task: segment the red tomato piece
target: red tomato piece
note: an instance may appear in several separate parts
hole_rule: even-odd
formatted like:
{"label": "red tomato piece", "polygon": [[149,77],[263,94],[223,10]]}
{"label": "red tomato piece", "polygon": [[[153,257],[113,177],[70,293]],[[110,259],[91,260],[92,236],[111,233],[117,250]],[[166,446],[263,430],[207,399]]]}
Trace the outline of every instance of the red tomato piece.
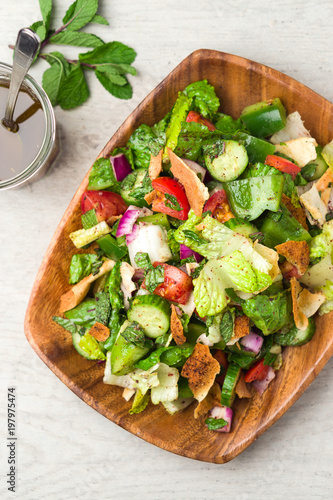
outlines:
{"label": "red tomato piece", "polygon": [[152,207],[153,211],[164,213],[180,220],[186,220],[188,217],[188,213],[190,209],[189,203],[184,188],[177,180],[167,177],[161,177],[152,181],[152,185],[156,193],[156,197],[153,202]]}
{"label": "red tomato piece", "polygon": [[224,381],[227,369],[229,364],[226,353],[222,350],[218,350],[214,353],[213,357],[220,363],[221,367],[221,372],[216,378],[216,382],[217,382],[222,386]]}
{"label": "red tomato piece", "polygon": [[216,219],[220,222],[223,223],[231,218],[235,218],[231,211],[226,193],[224,189],[222,189],[215,192],[207,201],[204,206],[203,212],[208,211],[212,212],[212,217]]}
{"label": "red tomato piece", "polygon": [[121,215],[127,210],[127,206],[121,196],[115,193],[107,191],[100,191],[88,190],[83,193],[81,200],[81,210],[83,214],[92,209],[95,210],[98,221],[107,221],[110,217],[114,216]]}
{"label": "red tomato piece", "polygon": [[287,261],[286,261],[281,264],[280,268],[281,272],[282,273],[285,280],[289,280],[292,278],[300,279],[302,276],[298,271],[297,267]]}
{"label": "red tomato piece", "polygon": [[190,111],[187,116],[186,121],[189,122],[194,122],[202,124],[206,126],[211,131],[217,130],[214,124],[209,120],[205,118],[198,112],[194,111]]}
{"label": "red tomato piece", "polygon": [[[191,292],[193,288],[192,281],[191,277],[181,270],[174,266],[163,263],[158,262],[154,262],[152,266],[156,267],[159,265],[164,267],[164,282],[157,286],[154,292],[154,294],[161,296],[168,300],[182,304],[186,304],[189,298]],[[144,282],[142,287],[145,288]]]}
{"label": "red tomato piece", "polygon": [[257,361],[246,373],[244,378],[246,383],[247,382],[252,382],[256,380],[260,381],[265,379],[268,373],[269,369],[269,365],[264,365],[264,359],[260,359],[262,360]]}
{"label": "red tomato piece", "polygon": [[273,167],[282,172],[285,173],[291,174],[293,179],[294,180],[296,176],[301,170],[301,168],[296,165],[288,160],[284,158],[274,155],[269,155],[266,157],[265,164],[266,164]]}

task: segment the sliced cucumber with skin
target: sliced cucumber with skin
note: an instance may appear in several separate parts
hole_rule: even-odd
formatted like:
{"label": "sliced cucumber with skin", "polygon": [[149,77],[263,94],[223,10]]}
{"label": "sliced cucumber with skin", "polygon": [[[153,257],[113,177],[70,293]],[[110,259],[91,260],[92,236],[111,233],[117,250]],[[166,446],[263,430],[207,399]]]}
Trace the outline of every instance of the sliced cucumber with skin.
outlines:
{"label": "sliced cucumber with skin", "polygon": [[[317,146],[316,149],[317,155],[317,159],[313,160],[303,167],[301,173],[304,178],[308,181],[313,181],[318,179],[324,174],[328,167],[328,166],[321,154],[323,148],[321,146]],[[313,166],[315,169],[314,173],[310,176],[306,173],[307,169],[308,168]]]}
{"label": "sliced cucumber with skin", "polygon": [[134,299],[128,313],[128,320],[138,322],[144,330],[146,335],[151,338],[156,338],[164,334],[169,330],[170,322],[170,306],[167,300],[156,295],[140,295]]}
{"label": "sliced cucumber with skin", "polygon": [[313,317],[308,318],[308,322],[309,320],[308,327],[303,331],[298,329],[295,324],[287,333],[277,333],[274,337],[274,341],[278,344],[282,346],[300,346],[305,344],[311,340],[316,330],[316,326]]}
{"label": "sliced cucumber with skin", "polygon": [[111,354],[111,370],[112,374],[119,376],[125,375],[131,372],[134,368],[134,364],[138,361],[149,352],[149,347],[140,347],[130,342],[126,341],[124,337],[120,334],[117,338],[112,349]]}
{"label": "sliced cucumber with skin", "polygon": [[236,232],[246,237],[248,239],[250,235],[258,232],[257,228],[249,222],[240,219],[234,218],[230,219],[223,224],[235,232]]}
{"label": "sliced cucumber with skin", "polygon": [[[72,334],[72,339],[73,345],[76,350],[80,355],[89,360],[96,360],[101,358],[94,356],[90,356],[87,352],[82,349],[80,345],[80,341],[82,338],[82,336],[77,332],[73,333]],[[102,351],[103,349],[103,348],[100,343],[96,341],[99,345],[101,349]]]}
{"label": "sliced cucumber with skin", "polygon": [[238,178],[243,172],[248,164],[248,156],[245,147],[237,141],[227,140],[224,143],[224,151],[216,157],[208,153],[203,156],[208,170],[214,178],[222,182],[232,181]]}
{"label": "sliced cucumber with skin", "polygon": [[235,364],[230,363],[227,370],[224,381],[222,389],[221,398],[221,404],[225,406],[231,407],[234,401],[236,394],[235,390],[241,373],[241,368]]}

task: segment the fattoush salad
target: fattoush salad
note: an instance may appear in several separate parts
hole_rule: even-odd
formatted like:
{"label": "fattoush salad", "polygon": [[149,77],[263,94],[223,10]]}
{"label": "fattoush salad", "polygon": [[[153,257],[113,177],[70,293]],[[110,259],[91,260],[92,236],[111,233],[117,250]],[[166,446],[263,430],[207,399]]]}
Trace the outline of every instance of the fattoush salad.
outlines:
{"label": "fattoush salad", "polygon": [[306,128],[298,111],[288,114],[279,97],[247,106],[237,119],[222,113],[214,88],[205,80],[192,83],[179,93],[172,109],[162,120],[152,126],[142,124],[135,130],[125,147],[117,148],[109,158],[99,158],[92,167],[87,188],[81,198],[82,226],[69,235],[78,252],[70,259],[68,275],[70,289],[61,296],[59,311],[52,319],[71,333],[74,348],[86,359],[105,364],[104,383],[122,387],[131,415],[144,411],[148,404],[162,404],[171,415],[193,404],[194,418],[203,418],[210,431],[231,432],[234,398],[250,398],[257,392],[262,395],[282,367],[284,346],[300,346],[310,341],[316,330],[314,314],[324,315],[333,309],[333,142],[320,146]]}

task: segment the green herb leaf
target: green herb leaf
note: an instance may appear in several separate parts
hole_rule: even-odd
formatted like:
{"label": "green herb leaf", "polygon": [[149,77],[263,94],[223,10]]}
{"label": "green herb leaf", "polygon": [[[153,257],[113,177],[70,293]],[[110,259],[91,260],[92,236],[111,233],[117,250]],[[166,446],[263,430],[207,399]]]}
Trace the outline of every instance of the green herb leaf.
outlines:
{"label": "green herb leaf", "polygon": [[134,61],[136,56],[136,52],[131,48],[120,42],[115,41],[113,42],[105,43],[105,44],[91,51],[79,55],[80,62],[83,62],[98,66],[100,64],[112,63],[113,64],[130,64]]}
{"label": "green herb leaf", "polygon": [[41,11],[46,32],[47,33],[49,29],[50,20],[52,8],[52,0],[39,0],[40,9]]}
{"label": "green herb leaf", "polygon": [[165,206],[177,211],[181,211],[182,209],[178,202],[177,198],[175,196],[168,194],[170,193],[165,193],[165,199],[168,201],[165,201]]}
{"label": "green herb leaf", "polygon": [[104,25],[109,25],[109,22],[103,16],[96,14],[91,20],[90,22],[93,23]]}
{"label": "green herb leaf", "polygon": [[232,338],[234,330],[234,328],[235,308],[231,308],[233,309],[227,309],[225,313],[223,315],[220,325],[220,333],[222,337],[226,344],[231,338]]}
{"label": "green herb leaf", "polygon": [[184,230],[183,233],[187,238],[189,238],[199,244],[204,243],[204,244],[208,242],[207,241],[199,236],[198,234],[191,230]]}
{"label": "green herb leaf", "polygon": [[110,189],[115,192],[119,192],[119,183],[116,178],[110,162],[110,158],[100,158],[95,161],[89,176],[88,190],[99,190]]}
{"label": "green herb leaf", "polygon": [[145,278],[145,285],[147,289],[150,293],[153,293],[158,285],[164,282],[164,267],[162,266],[157,266],[157,267],[150,270],[147,274]]}
{"label": "green herb leaf", "polygon": [[245,302],[245,300],[239,297],[238,296],[235,292],[233,288],[226,288],[225,291],[230,298],[235,302],[238,304],[241,304]]}
{"label": "green herb leaf", "polygon": [[63,19],[63,23],[67,25],[65,29],[73,31],[79,30],[92,20],[95,15],[97,11],[98,5],[98,0],[76,0],[69,8],[66,13]]}
{"label": "green herb leaf", "polygon": [[71,71],[69,75],[61,85],[59,90],[58,97],[58,102],[62,109],[71,109],[82,104],[86,101],[89,96],[89,90],[85,78],[81,65],[77,64]]}
{"label": "green herb leaf", "polygon": [[122,86],[128,83],[127,79],[119,73],[119,71],[115,67],[108,65],[101,65],[96,69],[95,73],[105,73],[105,77],[109,79],[111,83]]}
{"label": "green herb leaf", "polygon": [[60,33],[52,35],[50,39],[49,43],[76,46],[93,48],[98,47],[104,44],[104,43],[100,38],[93,34],[74,31],[65,31]]}
{"label": "green herb leaf", "polygon": [[144,252],[137,252],[134,258],[135,262],[139,268],[145,269],[146,270],[153,269],[148,253]]}
{"label": "green herb leaf", "polygon": [[30,29],[34,31],[39,37],[42,43],[46,37],[47,33],[47,31],[43,21],[39,21],[34,23],[30,26]]}
{"label": "green herb leaf", "polygon": [[111,306],[109,296],[110,295],[106,292],[98,292],[95,297],[96,303],[96,322],[102,323],[102,324],[107,326],[108,324],[109,319],[111,310]]}
{"label": "green herb leaf", "polygon": [[[95,73],[97,78],[106,90],[114,96],[114,97],[127,100],[131,98],[133,93],[132,88],[125,77],[121,76],[113,75],[105,72],[101,72],[96,68]],[[117,81],[122,83],[114,83]]]}
{"label": "green herb leaf", "polygon": [[78,282],[91,273],[94,265],[98,262],[98,257],[94,254],[74,254],[71,260],[69,272],[70,276],[69,283],[74,284]]}
{"label": "green herb leaf", "polygon": [[52,319],[55,322],[71,333],[76,333],[77,331],[77,326],[71,320],[62,318],[62,317],[53,316]]}
{"label": "green herb leaf", "polygon": [[210,418],[212,417],[205,419],[205,422],[209,430],[216,430],[224,427],[228,425],[228,422],[221,418],[222,419]]}
{"label": "green herb leaf", "polygon": [[58,96],[59,90],[61,86],[70,72],[70,65],[61,53],[56,51],[43,56],[52,67],[44,72],[43,77],[42,84],[45,91],[47,93],[52,105],[55,106],[58,104]]}
{"label": "green herb leaf", "polygon": [[121,334],[126,341],[131,343],[139,347],[146,347],[151,348],[153,345],[153,341],[145,336],[144,331],[138,322],[133,321]]}

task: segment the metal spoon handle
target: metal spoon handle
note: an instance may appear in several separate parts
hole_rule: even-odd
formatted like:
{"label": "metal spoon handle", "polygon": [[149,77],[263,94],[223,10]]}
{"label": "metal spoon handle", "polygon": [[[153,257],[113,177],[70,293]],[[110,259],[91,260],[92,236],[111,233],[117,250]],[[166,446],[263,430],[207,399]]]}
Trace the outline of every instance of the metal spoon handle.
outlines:
{"label": "metal spoon handle", "polygon": [[13,123],[13,114],[17,98],[22,82],[30,67],[32,62],[40,47],[40,38],[30,28],[24,28],[19,31],[15,47],[13,63],[13,67],[10,84],[7,103],[5,113],[5,122],[9,124]]}

